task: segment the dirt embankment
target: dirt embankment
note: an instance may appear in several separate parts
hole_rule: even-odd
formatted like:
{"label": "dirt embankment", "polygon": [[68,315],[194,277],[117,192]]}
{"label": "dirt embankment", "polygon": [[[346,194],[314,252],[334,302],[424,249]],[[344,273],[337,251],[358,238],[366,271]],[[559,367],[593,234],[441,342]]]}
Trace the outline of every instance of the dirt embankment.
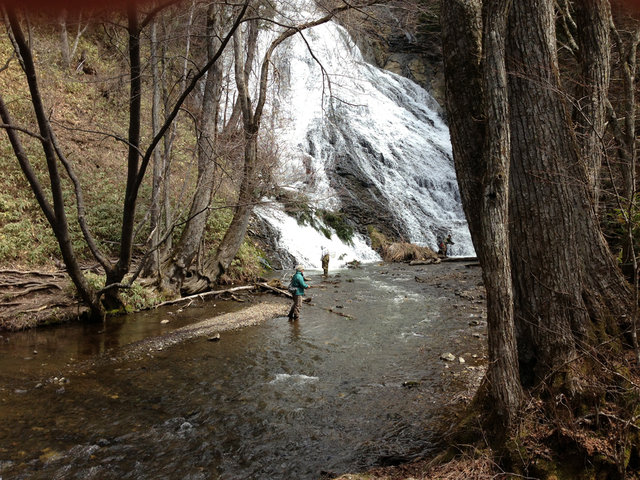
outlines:
{"label": "dirt embankment", "polygon": [[73,295],[74,290],[68,277],[64,271],[25,271],[9,269],[2,269],[0,273],[0,330],[16,331],[47,324],[58,323],[72,320],[81,316],[87,310]]}
{"label": "dirt embankment", "polygon": [[[64,271],[24,271],[13,269],[2,269],[0,273],[0,331],[18,331],[45,325],[57,324],[81,319],[88,309],[74,294],[75,290],[69,278]],[[282,293],[285,287],[276,281],[273,285],[262,283],[257,284],[261,290]],[[228,289],[230,298],[234,298],[233,290],[252,289],[252,286],[222,289],[219,293],[225,293]],[[217,292],[207,292],[200,297],[215,295]],[[174,302],[181,302],[181,298]]]}

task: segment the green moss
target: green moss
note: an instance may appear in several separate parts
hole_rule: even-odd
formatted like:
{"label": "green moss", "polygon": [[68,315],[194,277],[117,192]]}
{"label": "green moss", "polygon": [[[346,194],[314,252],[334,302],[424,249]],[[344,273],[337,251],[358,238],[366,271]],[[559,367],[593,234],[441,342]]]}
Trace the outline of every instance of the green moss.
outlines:
{"label": "green moss", "polygon": [[[336,233],[336,234],[344,243],[352,243],[354,232],[353,228],[348,224],[343,214],[324,210],[319,211],[321,217],[325,224],[332,228]],[[328,238],[330,238],[329,234]]]}
{"label": "green moss", "polygon": [[334,232],[339,239],[349,244],[353,241],[354,230],[349,224],[343,213],[320,209],[316,210],[308,204],[308,200],[303,194],[292,194],[288,192],[281,192],[277,198],[285,204],[285,212],[297,220],[298,225],[308,225],[323,234],[326,238],[330,239]]}

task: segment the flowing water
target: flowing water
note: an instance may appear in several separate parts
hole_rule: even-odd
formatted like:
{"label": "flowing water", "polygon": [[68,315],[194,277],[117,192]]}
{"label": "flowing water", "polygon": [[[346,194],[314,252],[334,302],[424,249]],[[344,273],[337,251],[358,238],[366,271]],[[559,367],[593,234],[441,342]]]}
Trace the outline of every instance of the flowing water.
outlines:
{"label": "flowing water", "polygon": [[[309,273],[311,304],[303,304],[301,321],[292,324],[280,317],[259,325],[222,333],[218,343],[197,338],[133,360],[121,354],[128,343],[242,306],[225,302],[208,302],[204,308],[174,309],[134,315],[99,326],[69,326],[5,335],[0,340],[0,479],[316,479],[324,472],[338,473],[354,471],[427,452],[431,447],[431,430],[440,407],[466,387],[464,379],[480,363],[484,348],[483,303],[477,297],[478,270],[461,264],[443,264],[431,266],[379,265],[336,272],[325,281],[315,272]],[[465,358],[466,363],[446,363],[438,358],[446,351]]]}
{"label": "flowing water", "polygon": [[[437,240],[451,233],[456,244],[449,254],[460,256],[475,255],[462,206],[456,178],[449,132],[440,107],[430,94],[411,80],[369,64],[345,28],[335,22],[328,22],[296,34],[278,47],[273,56],[274,85],[266,109],[276,114],[265,132],[277,140],[279,160],[272,177],[282,190],[290,190],[295,206],[308,205],[308,210],[322,209],[337,212],[352,226],[357,226],[353,242],[343,242],[321,218],[315,218],[314,223],[324,226],[323,231],[300,225],[283,212],[291,210],[291,203],[286,208],[274,198],[265,198],[265,205],[255,213],[271,226],[268,236],[274,239],[274,255],[281,257],[281,266],[293,267],[295,262],[318,268],[321,248],[325,247],[332,253],[335,264],[357,260],[363,262],[375,261],[376,254],[368,244],[367,227],[385,228],[387,234],[437,250]],[[304,22],[322,15],[310,0],[296,0],[292,2],[277,2],[282,16],[279,23]],[[260,43],[263,50],[280,30],[274,26],[260,30]],[[324,236],[332,231],[331,239]]]}

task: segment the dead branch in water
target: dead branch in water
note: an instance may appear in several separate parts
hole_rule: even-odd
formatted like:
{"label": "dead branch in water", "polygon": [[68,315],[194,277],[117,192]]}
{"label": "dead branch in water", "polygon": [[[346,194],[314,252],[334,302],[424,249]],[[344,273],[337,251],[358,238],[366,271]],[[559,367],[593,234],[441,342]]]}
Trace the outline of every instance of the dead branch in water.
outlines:
{"label": "dead branch in water", "polygon": [[283,295],[289,298],[292,298],[292,294],[285,290],[274,287],[268,284],[263,282],[264,283],[257,283],[256,285],[279,294]]}
{"label": "dead branch in water", "polygon": [[192,296],[182,297],[178,299],[163,302],[155,306],[154,308],[175,304],[194,299],[202,299],[210,297],[238,291],[255,289],[255,285],[246,285],[248,286],[243,286],[222,290],[213,291],[191,295]]}

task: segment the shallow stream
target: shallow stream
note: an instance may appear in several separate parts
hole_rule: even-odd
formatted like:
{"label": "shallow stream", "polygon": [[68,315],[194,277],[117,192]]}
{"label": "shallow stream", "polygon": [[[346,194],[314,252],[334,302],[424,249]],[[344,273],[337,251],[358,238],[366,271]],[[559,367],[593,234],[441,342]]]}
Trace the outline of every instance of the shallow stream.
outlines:
{"label": "shallow stream", "polygon": [[[282,317],[236,331],[222,332],[220,342],[194,339],[131,361],[121,354],[126,345],[146,337],[166,334],[175,328],[244,306],[236,302],[210,301],[199,307],[153,311],[111,320],[105,325],[71,325],[3,335],[0,339],[0,480],[29,479],[311,479],[388,464],[428,452],[433,440],[431,431],[441,407],[462,391],[482,363],[485,341],[484,306],[478,288],[479,270],[459,262],[430,266],[378,265],[335,272],[324,282],[318,273],[309,272],[311,303],[303,305],[301,320],[292,324]],[[456,362],[446,362],[439,358],[445,351],[455,354]]]}

